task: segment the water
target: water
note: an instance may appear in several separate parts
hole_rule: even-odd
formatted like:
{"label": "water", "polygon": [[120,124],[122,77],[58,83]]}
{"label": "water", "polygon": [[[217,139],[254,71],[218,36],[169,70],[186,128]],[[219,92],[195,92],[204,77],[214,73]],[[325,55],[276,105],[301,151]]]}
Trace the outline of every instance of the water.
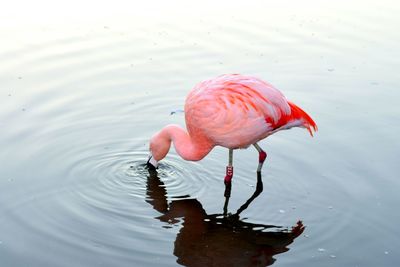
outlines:
{"label": "water", "polygon": [[[75,2],[58,5],[36,0],[34,4],[16,2],[0,12],[0,102],[0,261],[2,266],[264,266],[274,263],[278,266],[397,266],[400,261],[397,251],[400,219],[397,210],[399,181],[397,177],[400,146],[397,137],[400,127],[398,60],[400,55],[399,4],[383,0],[378,3],[362,1],[324,3],[319,1],[285,2],[259,2],[247,4],[201,2],[195,6],[174,1],[164,4],[151,2],[138,6],[117,2],[110,6],[94,3],[83,4]],[[254,75],[269,81],[312,115],[321,130],[311,139],[305,130],[295,129],[279,133],[259,143],[269,154],[263,170],[264,190],[246,207],[242,207],[256,190],[257,153],[253,148],[234,152],[235,172],[231,196],[227,210],[229,216],[224,217],[224,176],[227,154],[226,149],[216,148],[201,162],[184,162],[172,150],[155,175],[144,168],[149,137],[168,123],[184,124],[184,114],[170,112],[182,109],[187,92],[199,81],[232,72]]]}

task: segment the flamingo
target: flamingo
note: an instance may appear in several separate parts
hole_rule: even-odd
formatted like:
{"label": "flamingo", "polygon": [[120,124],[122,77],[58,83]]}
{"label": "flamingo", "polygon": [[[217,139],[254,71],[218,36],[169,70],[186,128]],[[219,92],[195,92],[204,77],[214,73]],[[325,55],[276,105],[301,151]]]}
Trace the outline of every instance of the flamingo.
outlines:
{"label": "flamingo", "polygon": [[152,136],[149,147],[150,153],[147,163],[148,168],[157,169],[159,161],[165,158],[169,151],[172,141],[176,151],[184,160],[197,161],[202,159],[216,146],[221,146],[229,149],[228,163],[224,180],[225,184],[230,184],[233,176],[233,150],[246,148],[253,145],[259,154],[258,161],[257,174],[261,173],[262,166],[267,156],[266,152],[256,143],[279,131],[295,127],[301,127],[307,129],[312,137],[317,130],[317,125],[309,115],[299,107],[286,99],[284,95],[270,84],[255,77],[238,74],[226,74],[198,83],[189,93],[185,102],[184,112],[187,131],[177,125],[168,125]]}

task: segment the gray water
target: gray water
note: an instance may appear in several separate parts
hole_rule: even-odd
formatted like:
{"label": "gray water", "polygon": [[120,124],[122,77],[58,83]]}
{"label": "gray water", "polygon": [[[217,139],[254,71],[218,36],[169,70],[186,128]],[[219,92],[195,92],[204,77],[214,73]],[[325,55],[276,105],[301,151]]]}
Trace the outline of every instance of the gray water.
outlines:
{"label": "gray water", "polygon": [[[268,266],[388,266],[399,266],[399,181],[398,177],[400,124],[399,91],[400,26],[399,3],[385,1],[294,1],[264,1],[242,4],[203,1],[197,4],[174,1],[136,5],[118,1],[108,6],[95,2],[56,4],[45,1],[8,4],[0,13],[0,266]],[[148,141],[151,135],[170,122],[184,126],[184,114],[170,112],[183,108],[185,96],[196,83],[225,73],[241,73],[261,77],[276,86],[291,100],[306,110],[318,124],[319,130],[312,139],[303,128],[280,132],[259,143],[269,154],[262,173],[263,191],[246,207],[241,208],[257,189],[257,151],[251,148],[234,152],[235,171],[227,216],[223,216],[225,168],[228,154],[226,149],[217,147],[201,162],[185,162],[172,150],[155,174],[144,167],[148,152]],[[304,224],[304,231],[296,226],[299,220]]]}

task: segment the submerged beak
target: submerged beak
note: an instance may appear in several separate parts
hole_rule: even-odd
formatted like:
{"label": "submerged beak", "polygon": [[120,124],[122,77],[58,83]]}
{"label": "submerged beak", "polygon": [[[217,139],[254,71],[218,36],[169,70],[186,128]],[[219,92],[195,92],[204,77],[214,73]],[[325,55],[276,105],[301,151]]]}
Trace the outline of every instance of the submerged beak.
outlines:
{"label": "submerged beak", "polygon": [[156,170],[158,168],[158,164],[157,159],[156,161],[152,155],[151,153],[149,157],[149,158],[146,165],[147,165],[148,168],[152,170]]}

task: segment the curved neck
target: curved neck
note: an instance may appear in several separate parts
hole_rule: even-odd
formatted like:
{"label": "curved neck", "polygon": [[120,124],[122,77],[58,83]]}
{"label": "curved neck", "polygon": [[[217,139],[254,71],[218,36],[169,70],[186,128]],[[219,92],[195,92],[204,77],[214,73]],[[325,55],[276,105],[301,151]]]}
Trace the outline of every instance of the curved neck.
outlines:
{"label": "curved neck", "polygon": [[168,125],[162,129],[161,134],[167,135],[174,145],[176,151],[183,159],[192,161],[196,161],[200,160],[206,156],[210,152],[213,147],[211,143],[206,140],[198,139],[194,139],[188,134],[186,130],[182,129],[179,125]]}

